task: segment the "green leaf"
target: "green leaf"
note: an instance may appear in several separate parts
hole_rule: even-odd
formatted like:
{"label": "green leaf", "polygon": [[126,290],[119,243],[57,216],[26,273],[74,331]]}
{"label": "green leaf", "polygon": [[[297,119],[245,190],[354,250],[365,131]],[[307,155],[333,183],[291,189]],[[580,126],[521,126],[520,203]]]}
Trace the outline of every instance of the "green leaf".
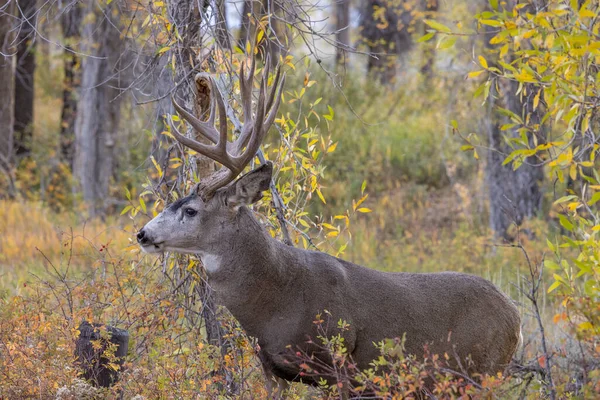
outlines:
{"label": "green leaf", "polygon": [[555,281],[548,289],[548,293],[550,293],[559,287],[562,283],[558,281]]}
{"label": "green leaf", "polygon": [[503,23],[499,21],[495,20],[487,19],[481,19],[483,20],[479,20],[479,23],[490,26],[495,27],[502,27],[503,25]]}
{"label": "green leaf", "polygon": [[435,34],[435,32],[429,32],[417,40],[418,43],[425,42],[430,41],[428,40],[432,39]]}
{"label": "green leaf", "polygon": [[591,206],[593,205],[600,200],[600,192],[596,192],[588,202],[588,205]]}
{"label": "green leaf", "polygon": [[437,45],[437,49],[443,50],[448,49],[454,46],[457,40],[457,36],[445,36],[440,39],[440,40]]}
{"label": "green leaf", "polygon": [[563,214],[559,214],[559,219],[561,226],[563,226],[566,230],[571,231],[574,229],[574,226],[572,222]]}
{"label": "green leaf", "polygon": [[436,30],[441,32],[450,33],[452,32],[450,28],[434,20],[430,20],[424,19],[423,22],[432,28]]}
{"label": "green leaf", "polygon": [[560,270],[560,267],[555,261],[551,260],[545,260],[544,262],[544,266],[549,269],[552,270]]}
{"label": "green leaf", "polygon": [[564,196],[558,199],[554,202],[555,205],[570,201],[578,198],[577,197],[576,195],[566,195],[568,196]]}

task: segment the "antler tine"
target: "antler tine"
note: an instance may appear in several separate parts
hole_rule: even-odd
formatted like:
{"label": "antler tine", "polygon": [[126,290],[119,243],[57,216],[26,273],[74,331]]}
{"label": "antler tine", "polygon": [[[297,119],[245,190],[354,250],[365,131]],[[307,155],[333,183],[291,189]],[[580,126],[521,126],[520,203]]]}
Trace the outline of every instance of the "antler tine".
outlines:
{"label": "antler tine", "polygon": [[[251,125],[249,120],[244,126],[240,135],[234,142],[234,147],[238,155],[242,153],[242,149],[247,145],[252,135],[257,136],[259,146],[266,133],[274,121],[281,101],[281,95],[285,80],[285,74],[282,75],[281,68],[278,68],[271,90],[269,92],[268,99],[265,106],[258,105],[257,110],[257,115],[261,110],[263,114],[255,116],[255,123]],[[268,83],[268,75],[264,74],[262,78],[261,85],[263,100],[266,96]],[[256,129],[259,129],[263,132],[255,133]]]}
{"label": "antler tine", "polygon": [[180,133],[173,121],[171,120],[171,125],[173,129],[171,133],[175,138],[178,141],[183,145],[197,152],[205,155],[219,162],[226,161],[224,158],[215,152],[215,146],[209,146],[187,137]]}
{"label": "antler tine", "polygon": [[265,113],[265,103],[267,79],[263,74],[259,91],[258,101],[254,123],[249,139],[245,139],[248,141],[246,150],[237,157],[236,156],[236,161],[245,166],[247,164],[252,160],[258,150],[266,132],[263,128]]}
{"label": "antler tine", "polygon": [[250,70],[248,73],[248,77],[245,76],[245,71],[244,64],[242,64],[241,69],[239,83],[240,81],[240,89],[242,100],[242,106],[245,119],[250,119],[252,114],[251,104],[252,102],[252,89],[253,83],[254,65],[251,66]]}
{"label": "antler tine", "polygon": [[274,103],[272,101],[271,107],[267,106],[267,110],[269,110],[268,114],[265,120],[264,127],[265,130],[268,130],[274,121],[278,111],[281,101],[281,97],[285,81],[285,74],[283,74],[278,89],[275,85],[271,93],[277,93],[274,99]]}
{"label": "antler tine", "polygon": [[[272,109],[275,96],[278,90],[279,81],[281,77],[281,67],[278,67],[277,70],[272,86],[272,88],[269,94],[269,98],[267,102],[266,109],[268,112]],[[280,100],[281,90],[279,90],[279,98]],[[274,108],[277,110],[279,104]],[[285,81],[285,77],[284,75],[284,79]]]}
{"label": "antler tine", "polygon": [[[201,121],[184,108],[178,104],[173,95],[171,98],[174,107],[181,116],[188,122],[189,122],[196,131],[209,140],[214,143],[217,143],[218,139],[218,134],[213,125],[205,122]],[[211,113],[212,116],[212,110]]]}

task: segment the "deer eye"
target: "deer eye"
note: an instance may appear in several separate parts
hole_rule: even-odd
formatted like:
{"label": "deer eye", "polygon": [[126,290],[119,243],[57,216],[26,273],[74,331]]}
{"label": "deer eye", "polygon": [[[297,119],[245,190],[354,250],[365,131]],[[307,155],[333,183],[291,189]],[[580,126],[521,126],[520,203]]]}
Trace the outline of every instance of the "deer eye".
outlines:
{"label": "deer eye", "polygon": [[190,208],[186,208],[184,211],[185,215],[189,217],[194,217],[197,213],[198,212],[194,209]]}

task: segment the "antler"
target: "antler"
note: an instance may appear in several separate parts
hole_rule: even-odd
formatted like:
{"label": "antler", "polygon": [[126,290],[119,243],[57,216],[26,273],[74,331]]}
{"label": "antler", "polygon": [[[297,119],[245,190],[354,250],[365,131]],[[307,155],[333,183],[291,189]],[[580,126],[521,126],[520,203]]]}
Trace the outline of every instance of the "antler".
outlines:
{"label": "antler", "polygon": [[[209,77],[212,90],[210,115],[207,121],[201,121],[184,108],[179,105],[172,96],[172,101],[175,108],[184,119],[200,134],[214,144],[205,144],[181,134],[172,122],[173,136],[183,145],[225,166],[199,182],[199,192],[205,197],[210,197],[216,190],[232,181],[251,161],[256,154],[267,132],[274,121],[281,99],[281,95],[285,80],[285,74],[281,75],[281,68],[278,69],[270,91],[268,91],[268,82],[270,61],[267,56],[261,81],[255,115],[252,112],[252,95],[255,65],[254,57],[246,77],[243,64],[240,73],[240,85],[242,110],[244,115],[244,124],[238,137],[232,142],[228,142],[227,115],[222,95],[213,77]],[[219,121],[219,129],[214,126],[218,107]]]}

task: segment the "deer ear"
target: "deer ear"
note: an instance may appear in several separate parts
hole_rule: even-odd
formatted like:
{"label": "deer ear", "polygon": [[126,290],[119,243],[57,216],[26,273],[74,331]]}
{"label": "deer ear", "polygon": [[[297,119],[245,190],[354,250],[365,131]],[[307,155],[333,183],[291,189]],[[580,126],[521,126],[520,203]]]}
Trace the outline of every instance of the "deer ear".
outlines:
{"label": "deer ear", "polygon": [[268,161],[256,169],[244,175],[227,188],[225,195],[225,200],[228,205],[234,207],[242,205],[248,205],[254,203],[262,198],[262,192],[269,189],[273,170],[273,164],[269,161]]}

